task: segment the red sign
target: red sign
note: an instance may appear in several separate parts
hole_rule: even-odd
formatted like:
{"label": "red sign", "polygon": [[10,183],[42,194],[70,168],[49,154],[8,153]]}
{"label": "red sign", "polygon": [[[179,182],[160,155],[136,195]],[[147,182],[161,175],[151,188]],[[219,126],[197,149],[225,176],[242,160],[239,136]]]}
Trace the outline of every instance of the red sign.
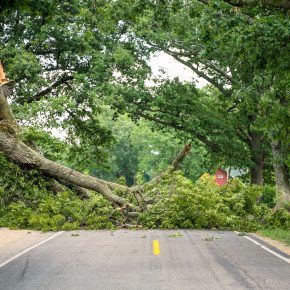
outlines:
{"label": "red sign", "polygon": [[227,172],[221,169],[218,169],[215,174],[215,182],[220,186],[224,185],[228,180],[228,177]]}

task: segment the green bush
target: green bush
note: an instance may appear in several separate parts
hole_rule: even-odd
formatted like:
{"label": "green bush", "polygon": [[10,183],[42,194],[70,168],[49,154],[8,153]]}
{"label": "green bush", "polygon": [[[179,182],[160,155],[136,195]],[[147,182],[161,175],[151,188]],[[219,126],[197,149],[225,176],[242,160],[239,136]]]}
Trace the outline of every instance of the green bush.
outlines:
{"label": "green bush", "polygon": [[41,201],[33,206],[30,205],[21,201],[14,202],[5,207],[5,210],[0,213],[0,227],[21,228],[35,229],[44,231],[69,230],[84,228],[82,229],[114,229],[114,224],[109,220],[114,208],[101,196],[92,194],[92,197],[86,200],[82,200],[80,199],[72,193],[63,192],[59,194],[47,196]]}
{"label": "green bush", "polygon": [[278,228],[290,230],[290,213],[285,209],[282,209],[278,210],[270,217],[268,226],[266,227],[269,228]]}
{"label": "green bush", "polygon": [[45,231],[52,230],[71,230],[83,228],[86,229],[111,229],[115,227],[111,220],[116,214],[112,215],[113,209],[110,203],[100,195],[92,193],[89,199],[83,200],[74,192],[69,190],[54,195],[50,190],[49,182],[41,177],[36,171],[25,171],[8,161],[0,154],[0,227],[21,228],[33,229]]}
{"label": "green bush", "polygon": [[290,214],[290,202],[287,202],[284,206],[284,207]]}
{"label": "green bush", "polygon": [[275,189],[275,187],[269,185],[265,185],[262,190],[261,201],[266,204],[271,208],[274,208],[276,204],[277,193]]}
{"label": "green bush", "polygon": [[264,188],[259,186],[251,186],[243,183],[238,179],[234,179],[228,182],[225,186],[221,187],[217,186],[211,177],[205,178],[194,183],[185,178],[181,172],[176,172],[172,175],[168,175],[159,183],[147,189],[147,198],[154,200],[147,212],[143,213],[141,217],[141,223],[148,228],[162,228],[166,229],[183,228],[204,228],[231,229],[246,231],[255,231],[259,229],[275,225],[282,227],[288,227],[288,222],[287,217],[280,215],[276,217],[272,213],[271,209],[264,203],[257,203],[264,192]]}

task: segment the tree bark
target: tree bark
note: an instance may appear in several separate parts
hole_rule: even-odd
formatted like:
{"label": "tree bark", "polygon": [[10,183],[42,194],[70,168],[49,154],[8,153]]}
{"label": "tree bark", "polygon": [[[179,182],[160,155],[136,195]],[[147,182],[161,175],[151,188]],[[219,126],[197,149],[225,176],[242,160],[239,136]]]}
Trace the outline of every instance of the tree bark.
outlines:
{"label": "tree bark", "polygon": [[262,141],[263,137],[261,133],[256,131],[252,131],[249,133],[250,137],[249,143],[251,152],[251,160],[253,164],[250,170],[251,180],[251,184],[263,185],[264,181],[263,175],[264,161],[264,153],[262,147]]}
{"label": "tree bark", "polygon": [[285,163],[287,152],[286,155],[283,149],[282,143],[275,140],[271,140],[271,147],[273,158],[273,163],[275,175],[276,188],[280,193],[281,194],[278,199],[276,207],[278,208],[282,207],[285,202],[290,202],[290,196],[289,169],[287,165]]}
{"label": "tree bark", "polygon": [[15,119],[10,106],[9,105],[7,98],[12,90],[11,83],[7,83],[1,84],[0,82],[0,130],[5,130],[15,134],[19,132],[20,131],[20,127]]}

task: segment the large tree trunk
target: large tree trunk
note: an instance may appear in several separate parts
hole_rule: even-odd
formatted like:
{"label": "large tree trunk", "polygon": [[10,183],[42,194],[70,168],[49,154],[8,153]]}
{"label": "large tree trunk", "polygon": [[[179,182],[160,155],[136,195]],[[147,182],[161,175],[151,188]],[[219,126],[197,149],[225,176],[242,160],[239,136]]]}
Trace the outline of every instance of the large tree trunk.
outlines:
{"label": "large tree trunk", "polygon": [[14,134],[0,130],[0,150],[12,161],[28,168],[35,169],[48,176],[67,182],[76,186],[82,187],[96,191],[100,193],[110,201],[118,205],[123,206],[127,204],[127,201],[113,193],[112,190],[117,189],[124,191],[129,191],[128,187],[109,182],[80,173],[57,163],[49,160],[32,149],[19,140]]}
{"label": "large tree trunk", "polygon": [[285,163],[287,157],[287,153],[283,152],[285,151],[288,152],[283,147],[281,142],[274,140],[272,141],[271,142],[271,146],[273,158],[273,163],[275,175],[276,186],[281,195],[278,199],[277,203],[277,207],[280,208],[286,202],[290,202],[290,197],[289,170],[288,166]]}
{"label": "large tree trunk", "polygon": [[253,164],[250,170],[251,178],[251,184],[263,185],[264,180],[263,178],[264,158],[264,153],[262,147],[262,141],[263,137],[261,133],[254,131],[250,131],[250,136],[251,140],[249,142],[250,147],[251,151],[251,160]]}

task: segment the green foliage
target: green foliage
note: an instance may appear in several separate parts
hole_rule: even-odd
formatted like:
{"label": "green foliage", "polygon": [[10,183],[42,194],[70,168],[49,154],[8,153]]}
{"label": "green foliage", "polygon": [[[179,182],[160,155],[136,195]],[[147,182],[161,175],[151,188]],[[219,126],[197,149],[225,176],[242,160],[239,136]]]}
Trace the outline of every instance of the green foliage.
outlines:
{"label": "green foliage", "polygon": [[118,214],[115,214],[111,205],[105,198],[98,194],[93,194],[87,199],[83,200],[79,197],[74,192],[69,190],[54,195],[49,188],[49,181],[44,179],[36,171],[25,171],[8,161],[0,154],[0,227],[21,228],[35,229],[44,231],[53,230],[70,230],[83,228],[84,229],[111,229],[115,227],[110,219],[118,218]]}
{"label": "green foliage", "polygon": [[54,137],[49,133],[42,130],[37,129],[34,127],[27,127],[21,132],[21,136],[22,141],[38,151],[40,151],[47,158],[51,160],[66,163],[70,151],[70,147],[64,142]]}
{"label": "green foliage", "polygon": [[[113,71],[118,68],[122,50],[113,44],[118,32],[116,28],[117,23],[108,14],[106,1],[99,1],[95,4],[91,1],[78,1],[32,0],[18,1],[6,1],[2,12],[2,0],[0,6],[0,59],[4,66],[6,74],[10,79],[15,81],[15,89],[11,97],[13,110],[16,117],[23,124],[27,124],[39,128],[59,129],[67,139],[67,143],[71,144],[68,156],[70,163],[77,170],[86,170],[85,164],[97,160],[104,161],[106,156],[102,147],[108,146],[112,140],[109,129],[102,128],[95,117],[99,112],[100,100],[106,91],[107,83],[111,82]],[[115,55],[119,55],[116,60],[116,66],[113,59]]]}
{"label": "green foliage", "polygon": [[164,180],[147,189],[147,198],[153,201],[149,207],[148,211],[141,215],[141,221],[142,225],[148,228],[161,228],[166,229],[189,228],[207,228],[232,229],[246,231],[255,231],[260,228],[273,227],[289,228],[290,216],[285,210],[273,214],[266,204],[257,204],[259,198],[264,192],[263,187],[246,185],[237,179],[232,180],[226,185],[222,187],[217,186],[212,178],[206,178],[195,183],[185,178],[181,172],[176,172],[172,175],[167,175]]}
{"label": "green foliage", "polygon": [[33,204],[43,197],[46,193],[46,186],[47,184],[45,180],[41,178],[39,178],[39,174],[35,171],[31,170],[29,171],[23,170],[16,165],[10,162],[0,153],[0,193],[1,191],[0,200],[0,205],[6,205],[11,202],[18,201],[28,202]]}
{"label": "green foliage", "polygon": [[120,111],[127,110],[134,115],[152,120],[160,127],[171,127],[189,134],[213,150],[220,159],[230,165],[250,168],[254,165],[252,156],[256,153],[251,143],[251,133],[258,132],[263,138],[261,146],[264,155],[270,157],[269,140],[281,141],[283,155],[280,163],[288,166],[289,152],[287,145],[289,138],[289,36],[290,28],[289,15],[282,9],[268,9],[257,4],[262,1],[249,1],[254,5],[246,5],[238,8],[220,0],[213,0],[207,5],[201,1],[146,1],[122,0],[112,2],[123,21],[128,34],[133,34],[137,37],[128,40],[135,44],[137,38],[142,45],[131,45],[131,49],[141,57],[160,52],[167,53],[210,84],[202,90],[197,90],[195,81],[187,83],[174,80],[169,81],[166,77],[158,78],[150,88],[144,87],[143,83],[133,87],[123,81],[115,88],[116,94],[122,96],[112,102]]}
{"label": "green foliage", "polygon": [[[226,185],[222,187],[217,186],[212,177],[200,179],[195,182],[185,177],[180,170],[171,174],[167,173],[164,178],[157,183],[149,183],[145,188],[145,197],[150,203],[147,211],[141,214],[136,222],[143,227],[150,228],[174,229],[181,228],[207,228],[232,229],[246,231],[253,231],[264,228],[279,228],[290,229],[290,213],[285,209],[274,212],[266,205],[272,205],[273,199],[269,198],[269,191],[273,195],[273,190],[267,187],[251,186],[243,183],[237,179],[232,180]],[[112,229],[124,219],[120,211],[115,211],[111,204],[101,195],[92,193],[88,199],[82,199],[74,192],[68,189],[53,195],[49,186],[49,180],[44,179],[37,172],[24,170],[13,164],[0,155],[0,227],[21,228],[33,229],[45,231],[54,230],[101,229]],[[269,199],[263,199],[263,195]],[[259,199],[263,203],[257,203]]]}
{"label": "green foliage", "polygon": [[25,228],[45,231],[85,229],[113,229],[114,227],[113,223],[108,219],[113,210],[109,203],[102,197],[98,195],[95,195],[86,200],[82,200],[71,193],[64,192],[56,195],[47,195],[36,204],[32,205],[28,205],[27,202],[19,201],[10,203],[2,212],[0,218],[0,226],[4,226],[12,228]]}
{"label": "green foliage", "polygon": [[[21,136],[25,142],[40,146],[47,157],[65,163],[76,169],[113,179],[125,176],[126,184],[133,184],[138,172],[138,182],[148,180],[167,166],[180,143],[190,138],[194,139],[194,158],[187,158],[183,167],[187,176],[194,180],[216,160],[229,166],[251,167],[257,146],[253,146],[251,134],[256,133],[263,137],[260,146],[270,165],[277,161],[289,168],[289,151],[287,145],[289,134],[289,56],[289,20],[283,10],[248,6],[237,9],[221,0],[212,0],[208,6],[200,1],[137,1],[133,0],[111,1],[25,1],[4,1],[0,9],[0,57],[8,77],[17,83],[10,99],[15,115],[22,123],[60,129],[65,132],[69,146],[33,129],[29,129]],[[153,200],[148,212],[141,215],[141,223],[148,228],[211,228],[252,230],[268,226],[289,228],[289,213],[284,209],[273,214],[269,207],[274,208],[276,193],[271,187],[248,186],[236,179],[220,189],[210,180],[192,182],[177,172],[146,191],[147,198]],[[48,181],[34,171],[28,171],[11,164],[0,155],[0,224],[13,227],[44,229],[111,228],[112,206],[97,194],[84,201],[68,190],[52,196]],[[164,51],[210,83],[204,89],[197,89],[195,82],[184,83],[178,80],[156,79],[150,72],[148,62],[152,53]],[[122,113],[127,112],[133,120],[144,118],[154,122],[158,132],[152,132],[146,124],[140,122],[139,128],[125,117],[123,122],[113,125],[100,117],[104,101]],[[280,143],[281,160],[271,160],[269,143],[274,140]],[[99,165],[108,159],[107,170],[99,170]],[[151,80],[152,86],[146,86],[145,80]],[[112,130],[116,137],[114,145],[108,148],[113,143]],[[168,127],[180,132],[175,135]]]}
{"label": "green foliage", "polygon": [[279,209],[281,210],[277,210],[271,217],[270,220],[270,224],[269,228],[275,228],[286,229],[290,230],[290,212],[285,209]]}
{"label": "green foliage", "polygon": [[277,193],[274,187],[273,186],[265,185],[262,189],[261,201],[266,204],[267,204],[268,207],[273,208],[275,207],[277,197]]}
{"label": "green foliage", "polygon": [[[126,180],[126,184],[130,186],[135,183],[140,184],[148,181],[165,170],[182,148],[187,141],[184,136],[178,135],[172,130],[161,132],[152,127],[152,124],[145,120],[141,120],[137,123],[132,121],[128,115],[122,115],[113,121],[114,111],[104,106],[100,115],[101,125],[105,128],[110,128],[114,137],[114,142],[111,146],[107,148],[108,161],[104,164],[100,164],[96,162],[91,166],[90,173],[100,178],[107,179],[117,182],[120,176],[124,176]],[[193,144],[190,154],[186,158],[181,165],[182,170],[184,170],[186,177],[195,180],[205,172],[213,167],[214,163],[210,158],[208,151],[197,144]]]}
{"label": "green foliage", "polygon": [[288,202],[284,204],[284,208],[289,212],[290,212],[290,202]]}

